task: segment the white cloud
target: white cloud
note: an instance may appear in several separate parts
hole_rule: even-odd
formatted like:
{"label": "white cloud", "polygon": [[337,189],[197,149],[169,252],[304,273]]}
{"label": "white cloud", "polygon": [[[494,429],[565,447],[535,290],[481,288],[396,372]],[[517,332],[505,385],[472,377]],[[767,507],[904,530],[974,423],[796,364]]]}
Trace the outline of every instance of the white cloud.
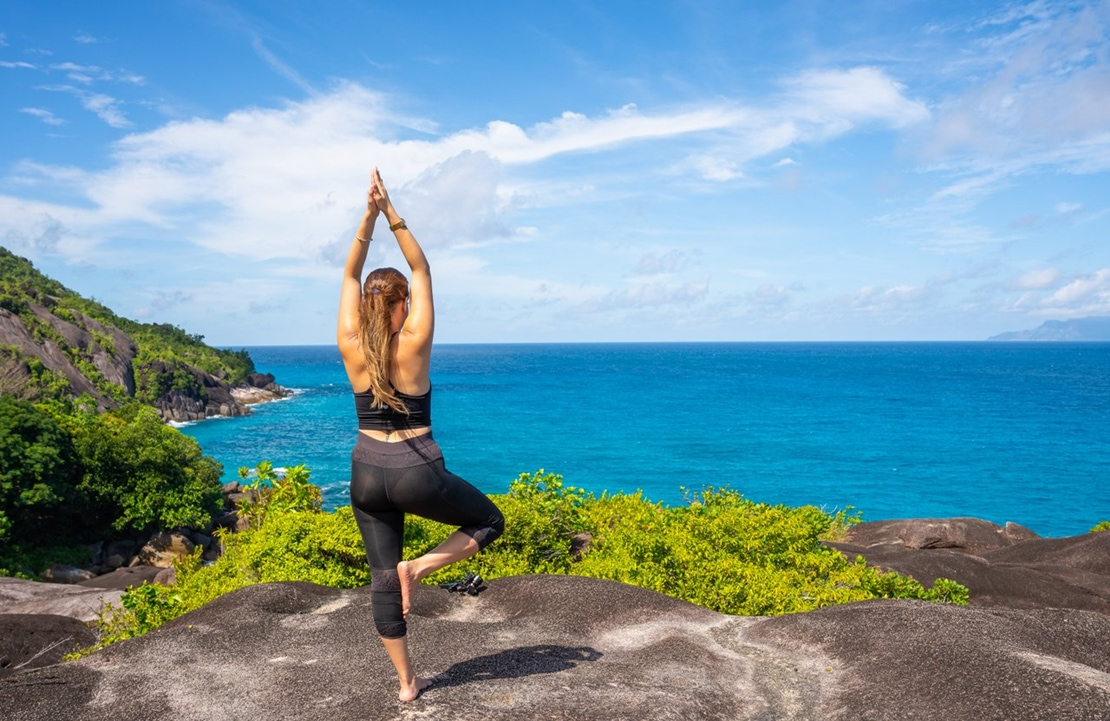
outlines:
{"label": "white cloud", "polygon": [[842,132],[845,124],[880,122],[899,128],[921,122],[929,118],[929,112],[922,102],[907,99],[903,94],[904,86],[894,81],[880,69],[872,67],[858,67],[846,71],[830,70],[809,71],[787,81],[786,85],[791,103],[801,118],[815,123],[833,132]]}
{"label": "white cloud", "polygon": [[84,107],[92,112],[113,128],[125,128],[131,125],[118,106],[118,100],[105,94],[97,93],[83,93],[78,95]]}
{"label": "white cloud", "polygon": [[70,79],[88,85],[94,82],[106,82],[113,81],[141,85],[145,83],[145,78],[141,75],[124,70],[113,72],[94,65],[80,65],[70,62],[50,64],[50,70],[65,72]]}
{"label": "white cloud", "polygon": [[858,311],[877,311],[896,310],[905,305],[916,305],[927,299],[932,294],[927,287],[904,284],[886,288],[874,286],[865,286],[858,291],[852,300],[852,308]]}
{"label": "white cloud", "polygon": [[12,61],[0,61],[0,67],[12,69],[20,68],[25,69],[36,69],[36,66],[30,63],[19,61],[14,62]]}
{"label": "white cloud", "polygon": [[1015,280],[1012,286],[1019,289],[1032,290],[1040,290],[1053,286],[1058,280],[1060,276],[1060,271],[1054,268],[1044,268],[1027,273]]}
{"label": "white cloud", "polygon": [[[500,121],[450,134],[428,134],[433,122],[397,116],[381,95],[351,82],[276,108],[244,108],[221,118],[174,121],[154,130],[129,134],[114,144],[110,167],[97,171],[23,163],[7,181],[17,187],[51,186],[54,196],[74,195],[74,204],[27,204],[0,195],[0,238],[9,233],[24,246],[52,247],[74,260],[100,259],[119,238],[151,237],[151,251],[193,257],[196,245],[211,252],[204,262],[264,264],[269,278],[286,267],[290,277],[328,283],[344,256],[363,206],[371,165],[381,166],[390,191],[427,248],[436,247],[437,288],[454,294],[453,313],[480,298],[507,302],[506,318],[517,309],[559,304],[579,315],[602,313],[609,319],[661,312],[682,323],[682,314],[711,302],[708,280],[677,277],[691,261],[688,251],[666,249],[631,259],[638,275],[591,283],[515,276],[478,251],[484,243],[527,242],[543,244],[543,235],[509,222],[518,207],[543,208],[601,202],[629,179],[579,177],[554,180],[530,168],[563,153],[600,153],[642,142],[663,149],[675,138],[681,153],[702,146],[676,176],[674,167],[657,169],[661,183],[684,183],[690,177],[720,181],[742,177],[744,162],[802,143],[820,142],[866,122],[898,127],[924,112],[916,101],[897,101],[900,87],[872,68],[860,72],[812,73],[788,85],[790,91],[757,108],[717,100],[703,106],[644,112],[630,105],[592,117],[570,112],[526,128]],[[201,308],[205,295],[186,286],[177,297],[148,291],[137,312],[150,316]],[[116,98],[70,86],[45,88],[71,94],[115,128],[128,123]],[[753,292],[748,305],[773,310],[790,304],[790,289],[768,285]],[[256,311],[280,302],[292,280],[248,298]],[[374,244],[371,262],[396,263],[387,244]],[[876,101],[871,109],[844,96],[854,87]],[[234,311],[246,315],[253,310],[244,299]],[[53,236],[41,218],[56,219]],[[642,152],[627,156],[649,166]],[[723,141],[729,154],[717,154]]]}
{"label": "white cloud", "polygon": [[77,98],[84,108],[92,112],[111,127],[122,129],[130,126],[131,124],[118,106],[119,100],[105,94],[92,92],[66,85],[54,85],[50,86],[40,86],[42,90],[67,93]]}
{"label": "white cloud", "polygon": [[95,66],[83,66],[68,62],[51,64],[51,69],[59,70],[67,72],[92,73],[98,73],[102,72],[102,68]]}
{"label": "white cloud", "polygon": [[744,176],[736,163],[725,158],[707,155],[690,158],[690,164],[703,179],[720,182],[734,180]]}
{"label": "white cloud", "polygon": [[656,309],[665,309],[677,312],[684,312],[687,308],[702,303],[707,297],[709,290],[709,280],[702,280],[683,283],[649,282],[636,284],[622,290],[612,291],[584,302],[575,309],[578,313],[597,314],[610,314],[631,310]]}
{"label": "white cloud", "polygon": [[649,252],[641,256],[637,262],[634,271],[638,275],[655,275],[672,274],[688,266],[695,252],[683,249],[672,249],[661,255]]}
{"label": "white cloud", "polygon": [[64,124],[65,121],[55,116],[51,111],[42,108],[26,107],[20,109],[20,112],[31,115],[38,118],[48,125],[56,126]]}
{"label": "white cloud", "polygon": [[280,75],[288,80],[310,96],[316,95],[317,91],[298,73],[292,68],[283,62],[267,48],[260,38],[254,36],[251,45],[255,53]]}
{"label": "white cloud", "polygon": [[791,304],[791,294],[788,288],[782,285],[762,284],[746,295],[746,300],[750,306],[763,311],[783,309]]}
{"label": "white cloud", "polygon": [[1088,275],[1076,278],[1059,289],[1044,301],[1044,305],[1052,308],[1069,307],[1086,307],[1092,304],[1102,308],[1110,307],[1110,268],[1102,268]]}
{"label": "white cloud", "polygon": [[[175,228],[175,236],[225,254],[261,259],[334,257],[326,249],[353,228],[372,162],[383,168],[392,192],[400,193],[423,228],[422,239],[432,244],[471,242],[511,237],[518,231],[505,222],[504,214],[526,191],[505,178],[507,168],[537,163],[563,152],[596,152],[624,144],[727,130],[737,135],[755,137],[753,152],[767,152],[799,139],[794,131],[781,132],[783,109],[756,111],[725,104],[646,115],[630,105],[593,118],[569,112],[527,130],[499,120],[483,128],[425,140],[386,140],[397,119],[385,106],[383,96],[348,82],[297,104],[239,110],[219,120],[196,119],[171,123],[152,131],[129,135],[117,143],[112,168],[82,177],[72,188],[93,200],[102,223],[146,222],[163,229]],[[864,104],[851,104],[837,94],[854,86],[895,88],[872,69],[861,73],[811,74],[796,84],[795,100],[805,94],[831,106],[817,113],[811,103],[805,112],[814,117],[834,118],[840,107],[855,120],[867,114]],[[69,86],[45,88],[70,93],[114,128],[129,124],[115,98]],[[740,176],[735,160],[720,158],[701,163],[700,175],[720,179]],[[872,115],[888,121],[913,116],[915,104],[907,101],[904,109],[888,97]],[[24,166],[28,181],[56,171]],[[767,115],[779,116],[780,131],[768,128]],[[184,220],[203,207],[194,225]],[[568,202],[548,193],[545,201]]]}
{"label": "white cloud", "polygon": [[81,32],[74,37],[75,41],[81,44],[92,44],[97,42],[97,38],[87,33]]}
{"label": "white cloud", "polygon": [[1008,161],[1010,173],[1035,165],[1058,165],[1080,173],[1110,168],[1110,6],[1103,2],[1073,4],[1035,3],[1010,7],[983,24],[995,33],[982,38],[974,55],[979,64],[974,73],[983,80],[941,103],[925,153],[931,157],[955,157],[981,168]]}

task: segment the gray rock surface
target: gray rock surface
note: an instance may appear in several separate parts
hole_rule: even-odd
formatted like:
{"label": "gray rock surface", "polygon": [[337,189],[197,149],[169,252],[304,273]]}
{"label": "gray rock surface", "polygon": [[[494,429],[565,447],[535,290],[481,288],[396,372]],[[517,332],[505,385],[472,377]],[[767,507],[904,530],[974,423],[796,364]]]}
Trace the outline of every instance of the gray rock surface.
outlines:
{"label": "gray rock surface", "polygon": [[95,632],[79,620],[66,616],[39,614],[0,614],[0,677],[20,671],[58,664],[65,655],[83,647],[92,646],[96,641]]}
{"label": "gray rock surface", "polygon": [[44,614],[64,616],[87,622],[95,620],[104,602],[118,603],[124,590],[92,587],[81,584],[66,584],[44,583],[15,578],[0,577],[0,614]]}
{"label": "gray rock surface", "polygon": [[1110,616],[1085,611],[952,607],[908,601],[875,601],[774,618],[731,617],[632,586],[580,577],[524,576],[494,580],[480,597],[451,594],[434,587],[418,588],[410,625],[411,644],[419,672],[437,675],[436,685],[411,705],[397,703],[394,673],[373,630],[368,590],[341,591],[302,583],[261,584],[232,593],[145,636],[120,643],[75,662],[17,673],[0,681],[0,705],[9,721],[280,719],[326,720],[491,718],[513,720],[861,719],[1110,720]]}
{"label": "gray rock surface", "polygon": [[972,606],[1024,608],[1072,608],[1110,614],[1110,532],[1084,534],[1065,538],[1026,537],[1027,531],[1014,533],[1012,525],[1004,527],[973,519],[924,519],[913,521],[886,521],[861,524],[851,529],[842,541],[827,544],[851,558],[862,556],[870,564],[911,576],[929,587],[939,577],[954,579],[969,588]]}

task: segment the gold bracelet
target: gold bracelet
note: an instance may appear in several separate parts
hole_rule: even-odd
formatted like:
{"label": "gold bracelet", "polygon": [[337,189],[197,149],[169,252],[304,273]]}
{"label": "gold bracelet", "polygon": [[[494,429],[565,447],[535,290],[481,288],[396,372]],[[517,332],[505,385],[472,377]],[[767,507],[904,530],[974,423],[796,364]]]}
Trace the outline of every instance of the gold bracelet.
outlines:
{"label": "gold bracelet", "polygon": [[355,236],[355,240],[361,243],[369,243],[373,241],[372,237],[370,238],[364,238],[356,234]]}
{"label": "gold bracelet", "polygon": [[404,219],[402,218],[398,221],[389,226],[390,231],[395,232],[399,230],[406,229],[407,231],[407,226]]}

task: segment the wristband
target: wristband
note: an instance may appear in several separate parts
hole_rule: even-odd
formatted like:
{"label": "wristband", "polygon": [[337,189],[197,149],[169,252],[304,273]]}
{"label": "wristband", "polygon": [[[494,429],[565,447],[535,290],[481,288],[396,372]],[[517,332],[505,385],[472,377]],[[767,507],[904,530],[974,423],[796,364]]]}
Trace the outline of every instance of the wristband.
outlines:
{"label": "wristband", "polygon": [[389,225],[389,230],[395,232],[399,230],[406,229],[407,231],[407,226],[404,219],[402,218],[395,223]]}

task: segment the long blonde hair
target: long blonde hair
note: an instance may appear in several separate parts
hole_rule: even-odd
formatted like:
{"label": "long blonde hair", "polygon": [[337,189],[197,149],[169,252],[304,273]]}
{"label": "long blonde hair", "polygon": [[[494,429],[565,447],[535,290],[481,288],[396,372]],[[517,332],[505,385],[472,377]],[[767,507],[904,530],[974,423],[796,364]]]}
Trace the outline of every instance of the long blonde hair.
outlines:
{"label": "long blonde hair", "polygon": [[398,397],[390,379],[392,361],[389,353],[392,336],[392,310],[396,303],[405,301],[408,296],[408,279],[400,272],[392,267],[373,269],[364,282],[362,300],[359,310],[359,338],[361,350],[366,361],[374,407],[381,408],[387,405],[395,410],[407,414],[407,408]]}

